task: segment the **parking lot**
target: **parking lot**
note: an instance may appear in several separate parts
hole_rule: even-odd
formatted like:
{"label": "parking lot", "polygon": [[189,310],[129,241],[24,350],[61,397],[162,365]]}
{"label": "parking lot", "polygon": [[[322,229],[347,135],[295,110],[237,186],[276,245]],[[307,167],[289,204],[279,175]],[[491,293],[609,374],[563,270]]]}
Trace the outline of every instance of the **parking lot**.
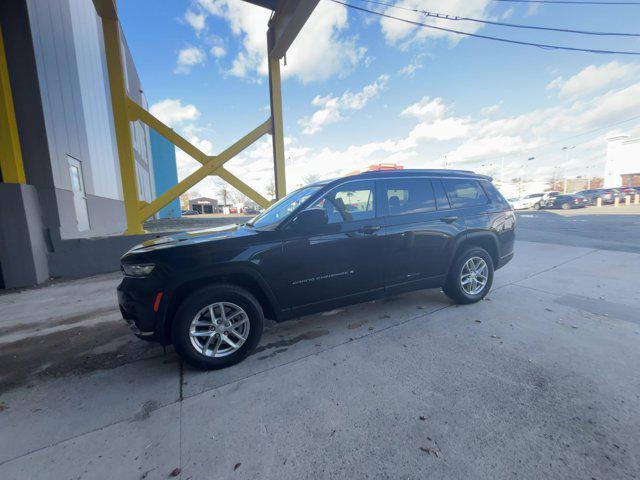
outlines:
{"label": "parking lot", "polygon": [[240,364],[218,372],[198,372],[180,363],[174,352],[135,339],[120,318],[114,292],[120,274],[108,274],[0,296],[0,475],[3,479],[78,478],[157,479],[175,477],[186,479],[263,478],[392,478],[415,479],[518,478],[599,479],[640,477],[640,374],[637,367],[640,363],[640,212],[631,207],[612,213],[604,209],[518,212],[518,239],[515,259],[496,274],[493,290],[482,303],[457,307],[438,290],[415,292],[268,326],[257,352]]}

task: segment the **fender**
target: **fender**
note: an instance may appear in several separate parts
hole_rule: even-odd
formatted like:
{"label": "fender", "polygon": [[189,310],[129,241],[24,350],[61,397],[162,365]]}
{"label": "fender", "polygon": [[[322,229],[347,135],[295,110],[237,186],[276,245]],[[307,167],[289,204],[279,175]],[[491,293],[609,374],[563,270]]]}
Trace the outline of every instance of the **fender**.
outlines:
{"label": "fender", "polygon": [[250,277],[257,284],[269,303],[276,318],[274,320],[279,321],[283,319],[282,310],[278,301],[270,286],[256,265],[250,262],[247,262],[242,264],[224,265],[191,271],[186,274],[172,280],[168,283],[164,293],[165,298],[158,313],[157,326],[156,331],[165,331],[165,344],[169,343],[167,335],[168,328],[167,321],[177,308],[177,306],[174,301],[178,290],[187,284],[195,283],[202,287],[215,282],[216,279],[239,275]]}
{"label": "fender", "polygon": [[494,251],[488,253],[491,255],[495,265],[497,266],[500,259],[500,249],[498,237],[494,231],[488,230],[479,230],[477,231],[467,232],[457,237],[454,242],[451,251],[449,259],[449,265],[451,266],[453,260],[463,246],[463,244],[474,244],[477,240],[479,245],[487,241],[492,245]]}

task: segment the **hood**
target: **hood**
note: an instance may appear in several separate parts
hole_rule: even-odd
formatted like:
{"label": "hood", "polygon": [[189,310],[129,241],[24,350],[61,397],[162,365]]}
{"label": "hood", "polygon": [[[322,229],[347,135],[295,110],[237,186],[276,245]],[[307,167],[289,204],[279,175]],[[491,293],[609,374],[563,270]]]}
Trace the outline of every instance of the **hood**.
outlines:
{"label": "hood", "polygon": [[251,228],[236,224],[178,233],[158,238],[148,240],[131,248],[127,253],[141,253],[181,246],[207,242],[218,241],[226,239],[242,237],[255,234],[255,230]]}

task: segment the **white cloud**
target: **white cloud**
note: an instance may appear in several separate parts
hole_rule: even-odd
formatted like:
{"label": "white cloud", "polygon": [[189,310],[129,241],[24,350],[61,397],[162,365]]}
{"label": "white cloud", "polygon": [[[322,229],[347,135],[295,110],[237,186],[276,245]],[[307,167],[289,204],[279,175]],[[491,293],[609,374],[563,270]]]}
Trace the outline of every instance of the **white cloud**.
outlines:
{"label": "white cloud", "polygon": [[377,97],[380,92],[384,89],[389,78],[388,75],[382,74],[374,82],[364,87],[361,91],[354,93],[350,91],[344,92],[340,97],[336,97],[329,95],[322,97],[318,95],[312,101],[312,105],[317,106],[322,108],[318,110],[310,117],[301,118],[298,122],[303,128],[303,133],[308,134],[312,134],[321,130],[325,125],[339,121],[342,117],[342,112],[349,110],[359,110],[365,107],[368,102]]}
{"label": "white cloud", "polygon": [[616,61],[611,62],[600,66],[593,65],[589,65],[578,73],[565,80],[561,77],[557,77],[546,86],[547,90],[551,90],[555,89],[559,90],[559,95],[565,97],[577,97],[596,92],[625,79],[634,77],[640,70],[640,65],[636,64],[622,64]]}
{"label": "white cloud", "polygon": [[180,99],[166,99],[152,105],[149,109],[150,113],[169,126],[173,127],[184,123],[184,122],[197,120],[200,116],[199,110],[192,104],[183,105]]}
{"label": "white cloud", "polygon": [[[487,16],[487,8],[491,0],[399,0],[394,5],[418,10],[419,12],[403,11],[400,15],[398,9],[391,7],[384,10],[385,14],[403,18],[414,21],[445,28],[452,28],[452,22],[441,18],[425,17],[420,11],[425,10],[445,14],[453,14],[463,17],[473,17],[482,18]],[[451,33],[429,28],[417,26],[389,18],[382,18],[380,22],[385,39],[389,44],[397,44],[403,42],[423,41],[429,39],[445,38],[454,43],[458,42],[462,36]],[[469,23],[464,30],[472,34],[482,28],[482,24]]]}
{"label": "white cloud", "polygon": [[428,96],[424,96],[421,100],[405,108],[401,113],[402,116],[413,117],[424,120],[434,119],[438,119],[444,116],[448,109],[441,98],[436,98],[432,99]]}
{"label": "white cloud", "polygon": [[[282,69],[282,77],[295,77],[305,83],[324,80],[333,76],[342,76],[347,74],[365,57],[366,50],[356,44],[355,38],[347,38],[342,34],[348,25],[346,7],[322,1],[316,8],[287,53],[287,66]],[[224,18],[229,24],[233,34],[241,39],[242,49],[233,60],[229,74],[240,77],[262,77],[268,75],[266,40],[267,25],[271,11],[238,0],[197,0],[204,13]]]}
{"label": "white cloud", "polygon": [[480,112],[482,116],[488,116],[492,115],[496,113],[500,110],[501,106],[501,102],[482,108]]}
{"label": "white cloud", "polygon": [[425,55],[418,55],[412,59],[411,62],[401,69],[400,69],[398,73],[407,77],[412,78],[417,70],[423,68],[422,57]]}
{"label": "white cloud", "polygon": [[221,58],[225,56],[227,52],[227,51],[225,47],[220,45],[214,45],[210,50],[210,52],[213,56],[217,58]]}
{"label": "white cloud", "polygon": [[195,12],[192,10],[187,10],[184,17],[186,22],[193,28],[196,34],[199,35],[206,27],[206,15],[201,12]]}
{"label": "white cloud", "polygon": [[200,47],[190,46],[179,51],[178,56],[176,69],[174,71],[175,73],[186,74],[190,73],[192,68],[196,65],[204,63],[206,57],[205,53]]}

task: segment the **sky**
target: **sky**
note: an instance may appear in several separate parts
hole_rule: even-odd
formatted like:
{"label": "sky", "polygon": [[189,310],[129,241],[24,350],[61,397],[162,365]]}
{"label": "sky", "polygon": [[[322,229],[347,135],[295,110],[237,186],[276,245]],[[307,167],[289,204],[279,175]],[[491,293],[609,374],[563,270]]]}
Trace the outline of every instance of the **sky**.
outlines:
{"label": "sky", "polygon": [[[321,0],[281,64],[283,79],[283,106],[288,192],[316,178],[333,178],[377,163],[394,163],[409,168],[457,168],[473,170],[507,180],[521,176],[526,180],[544,180],[564,176],[603,176],[607,138],[617,135],[640,136],[640,56],[552,50],[492,41],[424,28],[348,8],[327,0]],[[270,11],[239,0],[119,0],[121,22],[152,113],[208,154],[217,154],[270,116],[266,53],[266,32]],[[353,5],[399,17],[466,32],[531,42],[586,48],[640,52],[640,37],[593,36],[504,27],[473,22],[438,19],[398,8],[405,7],[451,15],[509,23],[606,32],[640,33],[640,6],[551,5],[485,0],[386,0],[395,8],[359,0],[348,0]],[[264,195],[273,181],[272,139],[268,134],[226,165],[228,169]],[[200,165],[181,151],[176,152],[180,179]],[[190,192],[216,197],[220,182],[209,177]]]}

